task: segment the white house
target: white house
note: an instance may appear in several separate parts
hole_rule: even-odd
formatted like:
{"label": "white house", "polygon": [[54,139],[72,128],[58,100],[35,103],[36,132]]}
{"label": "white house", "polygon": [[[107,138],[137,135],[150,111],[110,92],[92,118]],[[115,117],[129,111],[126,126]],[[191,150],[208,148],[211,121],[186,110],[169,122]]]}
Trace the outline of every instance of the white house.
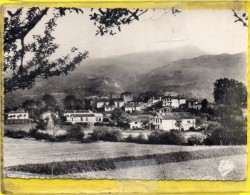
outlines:
{"label": "white house", "polygon": [[197,109],[198,110],[202,108],[202,106],[201,102],[198,101],[198,99],[189,99],[188,101],[188,105],[187,103],[189,109]]}
{"label": "white house", "polygon": [[73,113],[72,113],[65,115],[66,117],[66,122],[73,124],[80,123],[82,123],[87,124],[85,123],[93,124],[98,122],[102,122],[103,120],[103,114],[99,113],[81,112],[83,113],[77,112]]}
{"label": "white house", "polygon": [[136,111],[140,112],[142,109],[143,103],[139,102],[128,102],[125,106],[124,108],[125,112],[131,113],[135,111]]}
{"label": "white house", "polygon": [[141,129],[142,128],[142,124],[140,120],[136,120],[129,122],[130,128],[131,129]]}
{"label": "white house", "polygon": [[195,128],[196,122],[195,118],[189,113],[187,112],[171,112],[169,113],[165,113],[164,115],[157,113],[157,114],[153,123],[153,125],[156,130],[160,130],[169,131],[174,129],[177,130],[182,130],[186,131],[190,129],[191,128]]}
{"label": "white house", "polygon": [[103,99],[98,99],[97,98],[95,107],[98,108],[105,108],[105,106],[113,106],[117,108],[123,107],[125,103],[123,99],[119,98],[107,99],[109,98],[101,98]]}
{"label": "white house", "polygon": [[29,121],[29,113],[21,110],[19,111],[12,111],[7,114],[7,121],[5,122],[10,123],[28,123]]}
{"label": "white house", "polygon": [[8,113],[8,119],[11,120],[24,120],[29,119],[29,114],[28,112],[20,111],[12,111]]}
{"label": "white house", "polygon": [[186,104],[186,98],[185,98],[178,96],[166,96],[162,98],[162,106],[164,107],[168,107],[179,108],[180,106],[181,105]]}

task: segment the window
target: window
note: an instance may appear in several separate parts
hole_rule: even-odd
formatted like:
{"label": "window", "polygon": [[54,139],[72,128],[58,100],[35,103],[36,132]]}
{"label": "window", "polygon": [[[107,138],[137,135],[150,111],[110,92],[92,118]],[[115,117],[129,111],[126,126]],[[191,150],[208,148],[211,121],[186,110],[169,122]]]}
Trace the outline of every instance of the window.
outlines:
{"label": "window", "polygon": [[135,122],[135,124],[138,124],[138,122]]}
{"label": "window", "polygon": [[22,115],[25,117],[26,117],[26,114]]}
{"label": "window", "polygon": [[99,117],[99,121],[101,121],[101,117]]}
{"label": "window", "polygon": [[81,121],[83,121],[83,117],[81,117]]}
{"label": "window", "polygon": [[98,121],[98,119],[100,118],[96,117],[96,121]]}
{"label": "window", "polygon": [[86,117],[86,121],[88,121],[88,117]]}

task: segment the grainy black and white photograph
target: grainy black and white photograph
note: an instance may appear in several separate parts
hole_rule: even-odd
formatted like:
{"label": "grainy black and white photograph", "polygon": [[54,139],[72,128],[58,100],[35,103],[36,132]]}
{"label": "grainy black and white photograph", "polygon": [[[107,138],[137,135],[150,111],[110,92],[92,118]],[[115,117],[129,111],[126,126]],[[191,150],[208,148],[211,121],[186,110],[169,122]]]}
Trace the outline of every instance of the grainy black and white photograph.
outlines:
{"label": "grainy black and white photograph", "polygon": [[247,46],[248,17],[246,10],[224,10],[202,9],[190,10],[173,7],[166,9],[93,8],[37,7],[21,7],[17,8],[4,7],[4,138],[3,173],[6,178],[53,178],[143,180],[228,180],[237,181],[246,179],[247,163]]}

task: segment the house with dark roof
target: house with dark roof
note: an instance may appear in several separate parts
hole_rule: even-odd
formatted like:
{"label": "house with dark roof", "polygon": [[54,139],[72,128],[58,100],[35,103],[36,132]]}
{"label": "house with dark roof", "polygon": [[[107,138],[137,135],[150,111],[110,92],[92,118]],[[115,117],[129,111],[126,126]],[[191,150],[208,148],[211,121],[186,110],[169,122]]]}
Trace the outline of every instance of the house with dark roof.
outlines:
{"label": "house with dark roof", "polygon": [[196,123],[196,119],[190,113],[186,112],[168,112],[170,113],[166,113],[163,115],[159,113],[156,114],[155,118],[153,123],[154,129],[159,130],[169,131],[172,130],[183,130],[185,131],[195,128]]}

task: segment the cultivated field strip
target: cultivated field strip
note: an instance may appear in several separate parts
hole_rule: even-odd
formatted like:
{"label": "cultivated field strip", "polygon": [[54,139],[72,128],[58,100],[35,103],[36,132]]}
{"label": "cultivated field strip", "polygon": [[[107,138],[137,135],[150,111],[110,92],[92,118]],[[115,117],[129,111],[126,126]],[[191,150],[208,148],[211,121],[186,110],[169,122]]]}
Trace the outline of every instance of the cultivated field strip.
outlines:
{"label": "cultivated field strip", "polygon": [[218,157],[244,154],[247,152],[243,148],[239,147],[235,148],[219,148],[212,150],[183,151],[178,152],[174,152],[162,154],[158,154],[139,156],[124,156],[116,158],[107,158],[88,160],[66,161],[48,163],[30,164],[13,166],[5,168],[6,171],[16,171],[30,173],[50,175],[61,175],[68,174],[85,172],[94,171],[100,171],[122,169],[122,166],[116,166],[117,162],[133,163],[124,167],[130,166],[136,161],[146,160],[144,164],[140,164],[140,166],[147,166],[151,165],[147,159],[153,159],[156,163],[158,165],[169,163],[174,163],[183,162],[202,159],[214,158]]}

